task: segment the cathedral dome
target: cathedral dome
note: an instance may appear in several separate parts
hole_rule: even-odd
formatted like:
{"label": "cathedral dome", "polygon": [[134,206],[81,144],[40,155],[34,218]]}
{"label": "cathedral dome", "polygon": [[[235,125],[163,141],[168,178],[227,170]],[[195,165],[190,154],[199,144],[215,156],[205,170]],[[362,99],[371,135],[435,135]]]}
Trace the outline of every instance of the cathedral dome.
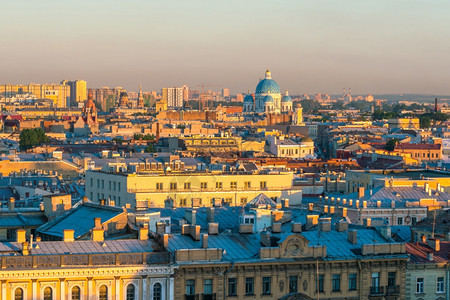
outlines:
{"label": "cathedral dome", "polygon": [[287,90],[286,92],[282,99],[282,102],[292,102],[292,99],[289,95]]}
{"label": "cathedral dome", "polygon": [[243,101],[245,103],[254,103],[254,99],[252,95],[251,94],[247,94],[249,95],[246,95]]}
{"label": "cathedral dome", "polygon": [[277,94],[275,93],[280,93],[280,89],[278,84],[271,78],[271,74],[269,70],[267,70],[265,74],[265,78],[259,82],[256,88],[256,92],[257,94],[264,93],[272,93]]}
{"label": "cathedral dome", "polygon": [[272,96],[268,95],[264,97],[264,101],[265,103],[274,102],[274,100]]}

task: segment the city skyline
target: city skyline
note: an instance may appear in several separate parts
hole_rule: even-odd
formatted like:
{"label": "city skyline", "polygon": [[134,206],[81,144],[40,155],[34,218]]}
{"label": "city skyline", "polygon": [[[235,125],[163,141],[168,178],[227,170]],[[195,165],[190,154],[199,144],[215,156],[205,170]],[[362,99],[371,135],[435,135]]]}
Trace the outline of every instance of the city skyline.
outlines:
{"label": "city skyline", "polygon": [[282,91],[289,90],[290,94],[317,93],[340,94],[343,87],[352,88],[353,94],[407,93],[436,94],[450,94],[450,89],[446,80],[450,74],[449,42],[447,38],[450,30],[445,21],[450,4],[444,1],[435,1],[432,6],[425,1],[347,1],[337,4],[332,1],[280,1],[275,3],[268,1],[228,1],[224,3],[213,3],[202,1],[151,3],[136,0],[128,3],[97,1],[78,1],[77,7],[55,1],[43,1],[36,3],[25,1],[5,2],[0,17],[0,27],[3,38],[0,53],[3,58],[0,83],[57,83],[64,79],[82,79],[88,81],[88,87],[122,86],[128,90],[136,90],[140,83],[147,90],[159,90],[164,87],[180,86],[185,83],[192,88],[201,83],[215,85],[210,89],[217,90],[226,87],[234,94],[253,90],[268,66]]}

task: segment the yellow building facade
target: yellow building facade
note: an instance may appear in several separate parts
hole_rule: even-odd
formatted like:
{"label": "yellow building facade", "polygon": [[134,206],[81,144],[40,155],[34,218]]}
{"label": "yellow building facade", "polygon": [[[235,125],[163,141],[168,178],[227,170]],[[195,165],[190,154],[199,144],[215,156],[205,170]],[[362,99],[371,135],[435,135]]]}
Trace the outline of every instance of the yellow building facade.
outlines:
{"label": "yellow building facade", "polygon": [[32,83],[27,85],[14,85],[10,84],[0,85],[0,93],[4,96],[11,96],[11,95],[28,93],[33,94],[36,98],[43,99],[50,99],[53,101],[54,107],[58,108],[62,108],[67,107],[67,103],[70,98],[70,87],[66,85],[58,84],[36,84]]}
{"label": "yellow building facade", "polygon": [[190,207],[211,206],[218,201],[231,206],[239,206],[244,205],[261,193],[273,198],[289,198],[292,204],[301,204],[302,196],[301,188],[294,189],[292,184],[293,172],[279,172],[272,174],[261,173],[257,174],[213,172],[202,172],[162,174],[134,174],[112,173],[89,171],[86,174],[86,196],[92,201],[97,202],[102,199],[110,199],[120,206],[128,204],[132,207],[164,207],[168,205],[179,207]]}

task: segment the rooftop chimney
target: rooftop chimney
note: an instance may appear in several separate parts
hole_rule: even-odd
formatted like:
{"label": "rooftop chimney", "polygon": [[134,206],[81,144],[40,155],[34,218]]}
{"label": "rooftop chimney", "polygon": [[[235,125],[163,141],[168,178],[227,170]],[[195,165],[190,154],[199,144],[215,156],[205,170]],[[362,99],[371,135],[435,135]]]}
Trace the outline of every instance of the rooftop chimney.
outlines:
{"label": "rooftop chimney", "polygon": [[314,204],[313,203],[309,203],[308,205],[309,211],[313,211],[314,207]]}
{"label": "rooftop chimney", "polygon": [[371,218],[367,218],[363,220],[363,223],[364,227],[369,227],[373,226],[371,224]]}
{"label": "rooftop chimney", "polygon": [[149,231],[148,226],[147,224],[144,224],[144,226],[140,228],[139,229],[139,240],[148,240],[148,235]]}
{"label": "rooftop chimney", "polygon": [[219,232],[219,223],[208,223],[208,235],[217,235]]}
{"label": "rooftop chimney", "polygon": [[169,244],[169,234],[164,234],[162,237],[163,245],[162,245],[164,249],[166,249],[167,251]]}
{"label": "rooftop chimney", "polygon": [[307,225],[309,226],[313,226],[318,224],[319,215],[307,215]]}
{"label": "rooftop chimney", "polygon": [[86,196],[85,195],[82,199],[83,204],[84,203],[88,202],[88,197]]}
{"label": "rooftop chimney", "polygon": [[340,221],[336,223],[336,230],[339,232],[347,231],[348,229],[348,222],[344,221]]}
{"label": "rooftop chimney", "polygon": [[192,238],[196,241],[199,241],[200,239],[200,225],[191,225],[190,228],[190,234]]}
{"label": "rooftop chimney", "polygon": [[[296,222],[298,223],[292,222],[291,225],[291,231],[294,233],[298,233],[302,232],[302,223]],[[280,229],[281,231],[281,228]]]}
{"label": "rooftop chimney", "polygon": [[63,241],[66,242],[73,242],[74,240],[74,230],[72,229],[64,229],[63,232]]}
{"label": "rooftop chimney", "polygon": [[207,249],[208,247],[208,234],[202,234],[202,248]]}
{"label": "rooftop chimney", "polygon": [[24,229],[17,229],[16,234],[16,242],[18,243],[22,243],[26,242],[26,230]]}
{"label": "rooftop chimney", "polygon": [[424,185],[424,189],[427,194],[429,191],[429,184],[427,181]]}
{"label": "rooftop chimney", "polygon": [[215,212],[215,211],[214,207],[208,207],[207,210],[207,216],[206,221],[209,223],[214,222]]}
{"label": "rooftop chimney", "polygon": [[365,191],[364,187],[359,187],[358,190],[358,198],[363,198],[365,193]]}
{"label": "rooftop chimney", "polygon": [[355,230],[348,230],[348,235],[347,239],[350,243],[355,244],[357,244],[357,231]]}
{"label": "rooftop chimney", "polygon": [[424,243],[426,243],[427,239],[428,238],[424,235],[421,236],[421,241]]}
{"label": "rooftop chimney", "polygon": [[272,226],[272,232],[275,233],[281,233],[281,223],[273,223]]}
{"label": "rooftop chimney", "polygon": [[94,228],[97,229],[101,229],[102,227],[101,222],[101,218],[94,218]]}
{"label": "rooftop chimney", "polygon": [[289,199],[285,198],[283,199],[281,199],[282,208],[288,208],[289,206]]}
{"label": "rooftop chimney", "polygon": [[10,211],[14,211],[15,209],[15,198],[13,197],[11,197],[9,198],[8,207]]}
{"label": "rooftop chimney", "polygon": [[156,233],[159,235],[163,235],[165,233],[165,229],[166,223],[164,222],[156,222]]}
{"label": "rooftop chimney", "polygon": [[331,218],[321,218],[319,223],[319,227],[320,231],[324,232],[328,232],[331,231]]}
{"label": "rooftop chimney", "polygon": [[94,228],[92,231],[92,239],[93,241],[97,241],[99,242],[104,241],[104,230],[102,229]]}
{"label": "rooftop chimney", "polygon": [[185,212],[185,218],[188,222],[189,223],[193,225],[196,225],[196,212],[198,212],[194,209],[186,209]]}
{"label": "rooftop chimney", "polygon": [[260,235],[261,243],[264,247],[270,247],[271,245],[271,236],[270,232],[266,231],[262,231]]}
{"label": "rooftop chimney", "polygon": [[432,248],[433,250],[438,252],[439,250],[440,252],[440,239],[430,238],[428,240],[428,246]]}
{"label": "rooftop chimney", "polygon": [[103,199],[98,200],[100,201],[100,205],[104,206],[106,202],[106,201],[107,200]]}
{"label": "rooftop chimney", "polygon": [[29,255],[29,243],[27,242],[23,242],[22,245],[22,255],[27,256],[25,255]]}

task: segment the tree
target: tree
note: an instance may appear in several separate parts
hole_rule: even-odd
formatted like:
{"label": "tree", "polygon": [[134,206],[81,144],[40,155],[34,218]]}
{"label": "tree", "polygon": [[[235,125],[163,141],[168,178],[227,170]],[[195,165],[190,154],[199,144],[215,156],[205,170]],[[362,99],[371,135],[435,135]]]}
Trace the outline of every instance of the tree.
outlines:
{"label": "tree", "polygon": [[44,130],[41,128],[34,128],[32,129],[26,129],[22,130],[19,139],[19,145],[21,150],[27,150],[32,148],[49,142],[50,140],[45,134]]}
{"label": "tree", "polygon": [[424,116],[421,116],[419,120],[420,124],[420,128],[429,128],[431,125],[431,118],[428,116],[422,115]]}
{"label": "tree", "polygon": [[393,139],[388,140],[386,144],[384,149],[390,152],[394,150],[395,148],[395,147],[399,141],[399,139],[395,138],[391,138]]}

